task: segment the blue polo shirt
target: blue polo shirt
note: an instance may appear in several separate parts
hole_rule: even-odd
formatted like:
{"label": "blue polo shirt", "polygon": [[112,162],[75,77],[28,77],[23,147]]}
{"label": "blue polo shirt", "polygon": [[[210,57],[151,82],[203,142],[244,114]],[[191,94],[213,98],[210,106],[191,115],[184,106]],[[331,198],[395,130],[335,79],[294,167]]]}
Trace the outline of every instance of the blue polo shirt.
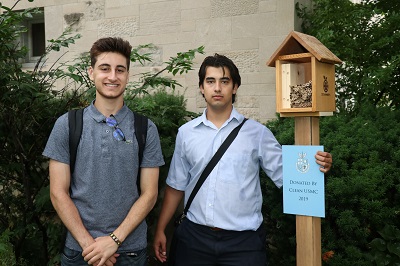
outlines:
{"label": "blue polo shirt", "polygon": [[[113,136],[113,128],[104,123],[105,117],[95,107],[93,103],[84,110],[83,121],[83,130],[78,148],[74,172],[71,179],[70,195],[79,212],[85,227],[94,238],[106,235],[113,231],[120,225],[139,196],[136,181],[139,168],[138,151],[138,144],[134,132],[134,113],[125,105],[114,115],[120,128],[123,132],[127,141],[118,141]],[[68,114],[63,114],[56,122],[46,145],[43,155],[54,160],[68,164],[70,159],[69,148]],[[141,167],[158,167],[164,164],[158,132],[154,123],[149,120],[147,138]],[[118,250],[119,252],[140,250],[147,247],[147,226],[144,220],[125,240]],[[69,232],[65,244],[70,249],[81,251],[82,249]]]}

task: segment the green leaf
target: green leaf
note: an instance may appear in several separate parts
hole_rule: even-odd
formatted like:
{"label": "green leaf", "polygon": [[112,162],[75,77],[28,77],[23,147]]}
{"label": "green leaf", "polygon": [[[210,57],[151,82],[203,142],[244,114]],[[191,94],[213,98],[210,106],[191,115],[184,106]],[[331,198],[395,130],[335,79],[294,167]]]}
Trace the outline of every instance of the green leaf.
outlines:
{"label": "green leaf", "polygon": [[397,242],[393,243],[388,243],[387,247],[389,252],[391,252],[393,254],[397,255],[398,258],[400,258],[400,242]]}
{"label": "green leaf", "polygon": [[380,251],[385,251],[386,249],[386,243],[383,239],[377,238],[376,238],[370,242],[371,247]]}
{"label": "green leaf", "polygon": [[386,240],[392,240],[396,239],[400,240],[400,230],[391,225],[387,225],[382,229],[384,230],[378,231],[381,236]]}

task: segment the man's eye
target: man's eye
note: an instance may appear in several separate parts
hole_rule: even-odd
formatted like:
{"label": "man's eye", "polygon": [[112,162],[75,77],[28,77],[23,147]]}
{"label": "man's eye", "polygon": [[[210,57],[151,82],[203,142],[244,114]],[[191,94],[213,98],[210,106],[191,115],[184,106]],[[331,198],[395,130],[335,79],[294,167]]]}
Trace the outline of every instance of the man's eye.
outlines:
{"label": "man's eye", "polygon": [[101,67],[100,70],[103,71],[107,71],[110,69],[107,67]]}
{"label": "man's eye", "polygon": [[120,73],[124,73],[126,71],[123,69],[117,69],[117,72]]}

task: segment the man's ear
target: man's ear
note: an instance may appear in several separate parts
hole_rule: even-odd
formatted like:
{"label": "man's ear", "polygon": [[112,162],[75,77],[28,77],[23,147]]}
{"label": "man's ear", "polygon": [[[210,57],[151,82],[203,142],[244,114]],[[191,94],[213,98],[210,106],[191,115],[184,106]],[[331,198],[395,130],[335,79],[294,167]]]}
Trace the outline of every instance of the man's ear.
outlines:
{"label": "man's ear", "polygon": [[91,81],[93,81],[94,80],[93,75],[93,69],[91,65],[88,69],[88,74]]}
{"label": "man's ear", "polygon": [[198,88],[200,88],[200,92],[204,95],[204,90],[203,85],[199,85],[201,86]]}
{"label": "man's ear", "polygon": [[233,88],[233,94],[236,94],[238,89],[238,85],[236,83]]}

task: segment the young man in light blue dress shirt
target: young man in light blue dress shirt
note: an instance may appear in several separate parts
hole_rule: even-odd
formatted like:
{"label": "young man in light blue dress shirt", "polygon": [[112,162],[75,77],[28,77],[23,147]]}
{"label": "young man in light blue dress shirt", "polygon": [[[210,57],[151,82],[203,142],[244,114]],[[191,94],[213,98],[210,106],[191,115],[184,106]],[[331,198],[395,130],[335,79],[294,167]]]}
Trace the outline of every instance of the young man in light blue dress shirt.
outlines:
{"label": "young man in light blue dress shirt", "polygon": [[[247,120],[236,138],[205,181],[196,195],[187,213],[187,217],[176,230],[177,241],[174,265],[181,266],[199,265],[262,266],[266,265],[265,239],[265,231],[262,225],[262,194],[259,175],[260,166],[279,189],[283,183],[282,170],[282,153],[281,146],[267,127],[253,120]],[[166,238],[165,229],[183,197],[186,203],[205,166],[232,130],[243,121],[244,116],[238,112],[233,105],[241,80],[238,69],[230,59],[224,56],[216,54],[206,58],[199,69],[199,87],[208,105],[202,116],[187,123],[180,128],[176,140],[176,145],[167,180],[163,204],[157,226],[154,243],[155,256],[162,262],[167,261]],[[326,152],[318,152],[315,157],[317,163],[321,165],[321,171],[326,172],[331,168],[332,156]]]}

